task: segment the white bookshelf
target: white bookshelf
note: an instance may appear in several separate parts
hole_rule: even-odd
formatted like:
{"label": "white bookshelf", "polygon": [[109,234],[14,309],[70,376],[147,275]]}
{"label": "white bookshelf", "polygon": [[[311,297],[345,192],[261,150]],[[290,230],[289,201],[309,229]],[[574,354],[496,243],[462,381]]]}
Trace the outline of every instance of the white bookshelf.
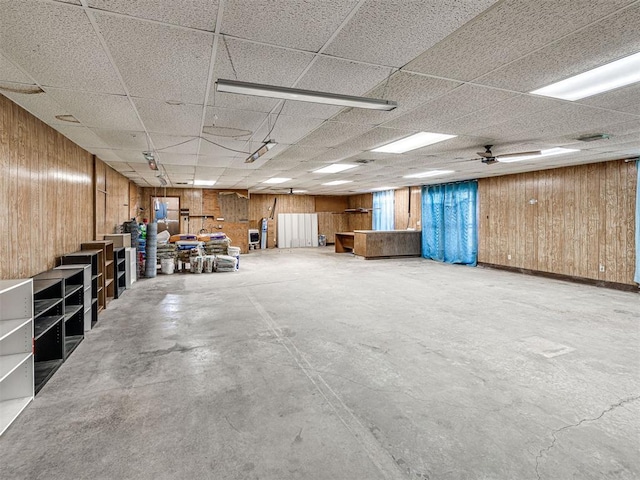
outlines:
{"label": "white bookshelf", "polygon": [[21,280],[0,280],[0,436],[33,399],[34,395],[33,331],[33,288],[31,278]]}

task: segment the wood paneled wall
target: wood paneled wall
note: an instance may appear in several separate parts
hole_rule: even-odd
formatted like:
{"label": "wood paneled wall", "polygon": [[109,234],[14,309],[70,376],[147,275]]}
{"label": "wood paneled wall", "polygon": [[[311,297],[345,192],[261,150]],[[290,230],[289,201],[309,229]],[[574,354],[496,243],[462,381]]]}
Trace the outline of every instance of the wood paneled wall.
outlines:
{"label": "wood paneled wall", "polygon": [[93,167],[92,156],[59,133],[0,94],[0,209],[3,221],[0,231],[0,278],[5,279],[29,277],[54,267],[59,256],[78,250],[82,242],[93,240],[93,190],[92,185]]}
{"label": "wood paneled wall", "polygon": [[622,161],[601,163],[549,170],[479,180],[479,261],[487,263],[611,282],[633,285],[633,273],[635,261],[634,232],[635,193],[637,188],[635,164]]}
{"label": "wood paneled wall", "polygon": [[[395,190],[395,230],[404,230],[408,228],[412,228],[416,230],[421,230],[421,186],[415,186],[415,187],[399,189]],[[409,202],[410,204],[410,216],[409,213]]]}
{"label": "wood paneled wall", "polygon": [[368,213],[353,213],[347,214],[347,231],[362,230],[372,230],[372,219],[373,195],[370,193],[357,195],[349,196],[348,199],[349,204],[348,208],[352,209],[356,209],[360,208],[369,209]]}
{"label": "wood paneled wall", "polygon": [[[183,189],[179,188],[141,188],[141,194],[144,211],[144,218],[153,219],[153,208],[151,202],[151,196],[159,196],[178,197],[180,201],[180,209],[188,208],[190,217],[188,222],[181,215],[180,220],[180,232],[197,234],[203,229],[211,233],[221,231],[225,233],[232,241],[232,245],[240,247],[243,254],[248,252],[249,207],[248,190]],[[220,204],[219,198],[220,191],[226,194],[235,193],[240,194],[240,202],[224,202],[233,204],[234,212],[224,212]],[[228,221],[224,216],[229,214],[229,217],[238,221]],[[225,218],[225,220],[217,220],[217,218]]]}
{"label": "wood paneled wall", "polygon": [[131,189],[138,190],[136,186],[128,179],[95,157],[94,175],[95,189],[95,227],[94,238],[98,240],[102,239],[104,234],[115,233],[118,226],[134,217],[138,208],[136,199],[136,204],[131,205]]}

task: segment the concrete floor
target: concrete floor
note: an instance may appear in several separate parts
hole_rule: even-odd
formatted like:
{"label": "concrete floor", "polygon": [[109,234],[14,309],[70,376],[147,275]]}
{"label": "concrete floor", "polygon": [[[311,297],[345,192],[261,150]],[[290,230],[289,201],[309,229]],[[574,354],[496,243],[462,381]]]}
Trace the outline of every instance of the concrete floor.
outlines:
{"label": "concrete floor", "polygon": [[140,281],[101,314],[99,323],[28,408],[0,439],[0,479],[273,479],[640,479],[640,299],[639,295],[492,270],[439,264],[418,258],[366,261],[348,254],[335,254],[328,248],[258,251],[242,256],[239,273],[178,274]]}

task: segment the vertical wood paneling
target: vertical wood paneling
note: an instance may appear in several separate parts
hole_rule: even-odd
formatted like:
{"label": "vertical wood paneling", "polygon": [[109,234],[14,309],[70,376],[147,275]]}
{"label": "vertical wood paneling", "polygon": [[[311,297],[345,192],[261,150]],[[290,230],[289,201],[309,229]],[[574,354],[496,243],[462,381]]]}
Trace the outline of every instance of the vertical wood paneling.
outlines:
{"label": "vertical wood paneling", "polygon": [[91,155],[0,94],[0,208],[3,212],[3,224],[0,230],[0,248],[3,253],[0,260],[0,278],[22,278],[31,276],[54,267],[59,256],[77,250],[81,243],[92,239],[93,200],[92,181],[93,166]]}
{"label": "vertical wood paneling", "polygon": [[394,193],[395,213],[395,229],[403,230],[409,228],[420,230],[421,214],[421,186],[411,187],[410,217],[409,214],[409,188],[396,189]]}
{"label": "vertical wood paneling", "polygon": [[[636,178],[635,165],[622,161],[594,164],[483,179],[479,181],[480,220],[479,225],[479,261],[482,262],[633,285],[633,266],[635,261],[634,228]],[[604,272],[598,271],[601,264],[606,268]]]}

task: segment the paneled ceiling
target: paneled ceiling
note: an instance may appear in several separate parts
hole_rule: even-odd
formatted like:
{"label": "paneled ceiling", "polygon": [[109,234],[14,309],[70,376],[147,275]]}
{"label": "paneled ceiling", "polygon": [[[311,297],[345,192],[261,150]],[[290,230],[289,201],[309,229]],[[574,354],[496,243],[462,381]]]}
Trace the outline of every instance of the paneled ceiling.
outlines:
{"label": "paneled ceiling", "polygon": [[[172,186],[189,186],[193,180],[216,180],[215,188],[241,188],[256,192],[281,192],[293,187],[314,194],[348,194],[382,188],[462,180],[640,156],[640,84],[572,102],[531,95],[530,91],[640,51],[640,0],[43,0],[0,0],[0,90],[3,94],[141,186],[159,186],[158,172],[150,170],[141,152],[151,149]],[[216,92],[215,83],[219,78],[397,101],[398,109],[384,112]],[[562,147],[578,149],[575,153],[520,162],[484,165],[475,153],[492,143],[494,154]],[[458,137],[403,154],[373,153],[372,149],[420,131],[454,134]],[[278,145],[251,165],[243,161],[269,137]],[[332,163],[358,163],[357,167],[338,174],[319,174],[312,171]],[[421,180],[405,176],[433,169],[454,170],[453,174]],[[582,135],[608,133],[612,138],[587,143],[577,140]],[[263,184],[273,176],[292,179],[278,185]],[[321,185],[334,179],[351,181],[338,187]]]}

